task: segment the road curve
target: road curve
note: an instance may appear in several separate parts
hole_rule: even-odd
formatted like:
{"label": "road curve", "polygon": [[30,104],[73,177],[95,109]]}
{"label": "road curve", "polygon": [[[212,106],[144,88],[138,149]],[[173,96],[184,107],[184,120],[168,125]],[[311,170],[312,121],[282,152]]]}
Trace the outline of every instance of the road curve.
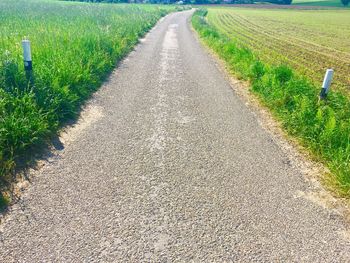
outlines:
{"label": "road curve", "polygon": [[0,261],[5,262],[247,262],[255,261],[264,262],[350,262],[350,243],[346,233],[346,224],[338,214],[303,197],[315,188],[290,161],[288,157],[267,131],[262,128],[257,118],[232,89],[228,82],[194,36],[189,21],[192,10],[166,16],[118,67],[88,105],[80,122],[61,138],[64,148],[39,170],[20,202],[14,205],[1,226]]}

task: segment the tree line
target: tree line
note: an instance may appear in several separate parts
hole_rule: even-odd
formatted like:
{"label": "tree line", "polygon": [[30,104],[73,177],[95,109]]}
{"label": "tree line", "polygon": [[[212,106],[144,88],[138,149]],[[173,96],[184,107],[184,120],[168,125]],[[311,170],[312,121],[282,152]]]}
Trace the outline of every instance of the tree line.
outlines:
{"label": "tree line", "polygon": [[[252,4],[256,2],[257,1],[251,0],[70,0],[73,1],[89,2],[98,3],[145,3],[166,4],[173,4],[181,2],[181,3],[186,4]],[[268,0],[267,2],[278,4],[291,4],[293,0]],[[348,1],[346,0],[341,0],[344,1]]]}
{"label": "tree line", "polygon": [[[251,4],[259,2],[260,1],[248,0],[71,0],[73,1],[90,2],[94,2],[99,3],[97,2],[106,3],[145,3],[166,4],[174,4],[180,2],[184,4]],[[267,0],[263,2],[267,2],[272,3],[274,4],[289,5],[292,3],[292,0]],[[344,6],[348,6],[350,2],[350,0],[340,0],[341,2]]]}

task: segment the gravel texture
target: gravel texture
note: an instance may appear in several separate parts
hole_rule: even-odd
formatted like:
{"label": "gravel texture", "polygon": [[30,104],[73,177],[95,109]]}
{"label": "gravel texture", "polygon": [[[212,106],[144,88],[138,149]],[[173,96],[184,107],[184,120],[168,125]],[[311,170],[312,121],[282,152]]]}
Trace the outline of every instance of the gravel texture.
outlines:
{"label": "gravel texture", "polygon": [[205,52],[191,30],[190,17],[193,11],[170,14],[161,21],[111,75],[109,79],[89,103],[79,122],[61,137],[63,148],[35,173],[32,183],[17,204],[13,205],[1,226],[0,262],[255,262],[350,262],[350,245],[347,225],[337,212],[320,205],[305,197],[317,190],[274,141],[271,134],[261,127],[257,118],[233,90],[210,56]]}

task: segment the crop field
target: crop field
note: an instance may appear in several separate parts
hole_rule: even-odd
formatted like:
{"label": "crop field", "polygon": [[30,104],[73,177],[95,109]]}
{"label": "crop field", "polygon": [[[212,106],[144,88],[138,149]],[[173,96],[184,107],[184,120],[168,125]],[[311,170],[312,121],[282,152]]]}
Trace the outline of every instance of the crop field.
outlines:
{"label": "crop field", "polygon": [[283,63],[289,65],[305,76],[311,79],[317,84],[321,85],[325,72],[327,68],[334,68],[335,72],[334,83],[334,87],[341,89],[350,91],[350,47],[349,43],[350,35],[350,10],[282,10],[227,8],[211,8],[208,14],[208,21],[222,33],[235,40],[254,51],[260,59],[270,64],[279,64]]}
{"label": "crop field", "polygon": [[[32,148],[43,142],[57,131],[64,121],[76,116],[81,104],[102,82],[120,59],[137,43],[138,39],[156,23],[158,19],[175,8],[169,6],[96,4],[48,1],[19,1],[1,0],[0,5],[0,186],[10,179],[5,176],[15,167],[16,161]],[[25,37],[31,41],[32,51],[34,80],[31,84],[26,78],[23,63],[21,41]]]}
{"label": "crop field", "polygon": [[[350,198],[350,98],[349,94],[350,48],[348,41],[350,37],[350,11],[340,10],[300,10],[223,8],[198,9],[192,20],[193,26],[205,43],[219,55],[227,64],[228,69],[238,78],[249,81],[252,91],[280,122],[282,126],[292,138],[297,138],[302,145],[311,152],[311,156],[326,165],[330,172],[324,179],[333,190],[342,196]],[[335,68],[335,80],[327,99],[323,102],[318,99],[325,70],[331,67]]]}
{"label": "crop field", "polygon": [[296,0],[291,3],[294,5],[309,6],[313,6],[338,7],[344,7],[340,1],[341,0]]}

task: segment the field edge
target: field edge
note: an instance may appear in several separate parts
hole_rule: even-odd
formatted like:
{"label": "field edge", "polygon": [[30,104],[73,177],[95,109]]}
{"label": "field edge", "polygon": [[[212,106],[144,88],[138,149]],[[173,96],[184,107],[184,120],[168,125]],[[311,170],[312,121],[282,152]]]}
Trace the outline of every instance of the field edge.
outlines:
{"label": "field edge", "polygon": [[[248,94],[242,94],[245,99],[253,97],[258,107],[265,109],[279,128],[281,128],[282,135],[297,151],[300,154],[309,161],[317,165],[319,164],[322,168],[318,169],[322,173],[316,177],[333,197],[334,196],[340,200],[345,200],[345,205],[348,206],[350,198],[350,178],[346,175],[350,168],[348,167],[341,171],[337,171],[334,166],[330,165],[330,160],[327,160],[322,153],[307,145],[309,141],[304,135],[291,130],[290,124],[286,119],[282,107],[282,113],[274,107],[277,105],[269,105],[269,96],[266,96],[265,92],[259,89],[264,75],[271,74],[274,79],[276,76],[276,67],[265,64],[255,57],[253,52],[247,48],[243,47],[239,47],[236,43],[220,33],[206,21],[207,9],[198,9],[192,18],[192,27],[201,42],[206,46],[216,59],[223,63],[225,73],[229,74],[229,78],[233,77],[249,88]],[[304,77],[297,74],[290,68],[284,65],[279,65],[277,69],[282,71],[282,75],[277,77],[285,77],[290,74],[289,79],[276,84],[269,82],[268,84],[280,89],[289,82],[306,85],[304,86],[311,89],[308,95],[318,99],[318,91],[311,82]],[[346,97],[339,93],[334,93],[335,98],[332,98],[327,102],[320,104],[314,100],[311,103],[319,109],[333,111],[331,104],[339,97],[349,105],[349,101]],[[326,126],[329,120],[323,120],[323,130]]]}

